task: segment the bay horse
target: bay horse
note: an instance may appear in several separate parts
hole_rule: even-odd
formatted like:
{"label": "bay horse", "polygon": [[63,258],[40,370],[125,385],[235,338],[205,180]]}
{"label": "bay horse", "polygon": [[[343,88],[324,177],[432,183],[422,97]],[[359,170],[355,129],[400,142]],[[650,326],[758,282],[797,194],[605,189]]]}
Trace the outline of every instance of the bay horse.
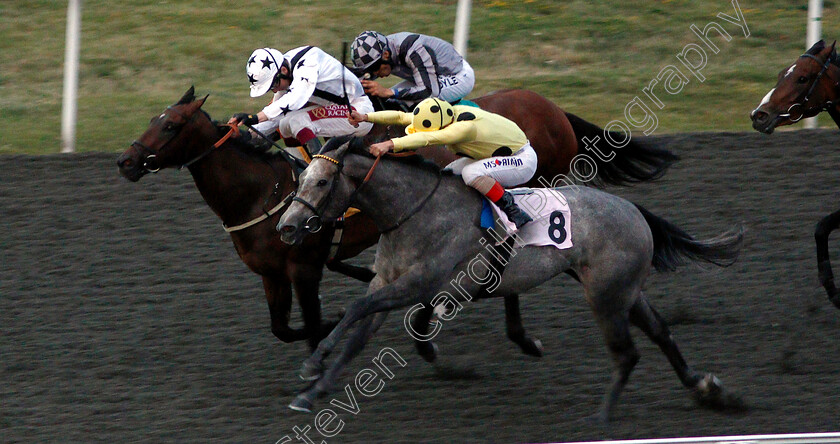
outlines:
{"label": "bay horse", "polygon": [[[371,220],[361,213],[345,219],[341,244],[336,247],[332,239],[337,230],[332,226],[307,239],[303,245],[291,247],[281,242],[274,228],[285,205],[296,187],[292,165],[279,154],[257,152],[237,137],[221,140],[230,128],[216,125],[201,108],[207,98],[196,99],[192,86],[179,101],[151,119],[149,128],[116,160],[120,173],[129,180],[136,182],[148,173],[165,168],[186,167],[192,175],[203,198],[227,228],[239,256],[250,269],[261,276],[270,313],[272,333],[283,342],[307,340],[312,350],[335,323],[322,323],[318,290],[324,267],[367,281],[373,278],[372,272],[343,264],[342,260],[353,257],[377,242],[379,234]],[[514,119],[525,131],[541,159],[540,170],[551,182],[556,175],[569,173],[568,161],[575,155],[581,137],[594,137],[599,130],[597,126],[564,112],[551,102],[532,92],[519,90],[508,90],[476,99],[479,104]],[[611,163],[599,166],[598,173],[602,183],[631,183],[659,178],[677,157],[666,150],[636,140],[619,150]],[[513,296],[505,299],[507,335],[529,355],[541,356],[540,342],[525,335],[521,322],[518,300]],[[303,328],[291,328],[289,324],[293,294],[297,297],[302,312]],[[425,342],[417,342],[418,350],[426,360],[434,360],[434,349]],[[445,156],[431,148],[423,152],[431,157],[439,156],[441,162],[446,162]],[[417,319],[429,318],[432,312],[425,309]],[[378,129],[380,137],[388,129]]]}
{"label": "bay horse", "polygon": [[[714,375],[695,372],[684,360],[666,325],[643,294],[644,283],[652,268],[666,271],[686,262],[700,260],[724,266],[734,263],[742,244],[743,227],[709,240],[696,240],[675,226],[628,201],[593,188],[573,186],[556,188],[571,210],[571,232],[572,246],[564,249],[515,245],[505,268],[493,280],[499,285],[489,292],[484,287],[494,270],[483,257],[488,236],[479,223],[482,204],[481,196],[463,184],[459,177],[441,173],[437,166],[423,160],[415,161],[386,156],[374,158],[367,153],[368,146],[363,139],[346,136],[330,140],[302,174],[296,197],[277,224],[283,241],[299,245],[306,237],[312,218],[338,218],[352,204],[382,228],[374,267],[377,273],[365,295],[348,304],[344,317],[304,363],[301,376],[316,381],[289,405],[295,410],[311,411],[315,399],[334,387],[345,365],[357,355],[383,322],[389,311],[439,300],[445,287],[468,302],[478,295],[497,297],[515,295],[533,288],[563,272],[572,271],[584,288],[584,295],[593,312],[615,363],[614,378],[596,418],[606,422],[640,355],[630,337],[629,324],[636,325],[661,348],[684,385],[705,401],[722,399],[723,386]],[[323,361],[352,326],[356,326],[338,357],[325,371]],[[475,279],[475,265],[481,259],[486,275]]]}
{"label": "bay horse", "polygon": [[[776,127],[793,124],[805,117],[812,117],[824,111],[828,113],[840,129],[840,62],[835,49],[836,41],[829,46],[821,39],[789,66],[780,71],[775,87],[768,92],[757,107],[751,113],[753,128],[766,134],[771,134]],[[819,281],[826,291],[829,299],[836,307],[840,309],[840,291],[836,286],[830,262],[828,239],[831,232],[840,227],[840,209],[821,219],[817,225],[815,231]]]}

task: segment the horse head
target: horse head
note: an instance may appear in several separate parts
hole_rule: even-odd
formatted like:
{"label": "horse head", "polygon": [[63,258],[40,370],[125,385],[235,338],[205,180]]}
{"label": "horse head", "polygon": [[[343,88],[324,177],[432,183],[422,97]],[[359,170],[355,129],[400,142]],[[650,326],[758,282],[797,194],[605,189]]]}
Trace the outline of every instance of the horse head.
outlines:
{"label": "horse head", "polygon": [[768,134],[772,133],[776,127],[795,123],[804,117],[813,117],[829,107],[834,106],[834,102],[838,97],[838,83],[840,79],[840,69],[835,48],[836,41],[829,46],[821,39],[788,67],[779,72],[777,84],[764,97],[759,105],[750,114],[755,130]]}
{"label": "horse head", "polygon": [[198,132],[203,130],[208,133],[208,139],[218,133],[209,117],[201,109],[207,97],[196,99],[192,86],[176,104],[168,107],[159,115],[151,119],[148,129],[118,158],[117,163],[120,173],[129,180],[135,182],[149,172],[156,172],[163,168],[187,165],[204,154],[208,149],[200,137],[195,137]]}
{"label": "horse head", "polygon": [[301,243],[308,232],[318,232],[326,220],[333,220],[343,215],[350,205],[354,192],[358,187],[351,176],[357,175],[345,170],[344,155],[354,147],[358,148],[365,144],[360,139],[349,136],[331,138],[324,146],[319,154],[315,155],[309,165],[300,176],[297,193],[288,209],[279,220],[276,228],[281,234],[281,239],[285,242],[293,245]]}

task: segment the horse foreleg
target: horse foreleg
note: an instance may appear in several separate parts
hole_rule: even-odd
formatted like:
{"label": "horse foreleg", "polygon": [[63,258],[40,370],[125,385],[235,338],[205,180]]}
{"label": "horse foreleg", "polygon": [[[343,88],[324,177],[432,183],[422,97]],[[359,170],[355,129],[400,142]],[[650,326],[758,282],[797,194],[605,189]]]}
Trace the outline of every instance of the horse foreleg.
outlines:
{"label": "horse foreleg", "polygon": [[831,232],[840,226],[840,210],[832,213],[820,220],[816,227],[815,233],[815,237],[817,253],[819,280],[821,284],[825,289],[828,295],[829,299],[836,307],[840,308],[840,293],[835,285],[830,262],[830,257],[828,249],[828,239]]}
{"label": "horse foreleg", "polygon": [[[323,367],[323,361],[331,352],[350,327],[359,320],[371,314],[403,307],[420,302],[425,303],[433,297],[435,291],[443,286],[448,274],[440,271],[440,269],[430,270],[425,266],[418,264],[393,282],[387,284],[379,273],[371,283],[367,295],[350,303],[345,314],[333,330],[318,345],[311,356],[304,362],[301,372],[301,378],[310,380],[319,378]],[[455,265],[449,264],[445,269],[452,269]]]}
{"label": "horse foreleg", "polygon": [[504,297],[505,305],[506,333],[508,338],[519,346],[525,354],[538,357],[543,357],[543,348],[540,340],[532,338],[526,335],[524,327],[522,323],[519,301],[519,295],[509,295]]}
{"label": "horse foreleg", "polygon": [[[424,304],[423,308],[419,310],[412,320],[411,325],[412,330],[421,337],[427,337],[430,324],[434,309]],[[415,339],[415,347],[419,355],[428,362],[432,362],[436,361],[438,348],[431,340],[423,340]]]}
{"label": "horse foreleg", "polygon": [[269,309],[271,321],[271,331],[277,338],[283,342],[288,343],[306,339],[308,334],[302,329],[294,329],[289,326],[292,295],[292,291],[291,286],[288,280],[264,276],[262,278]]}
{"label": "horse foreleg", "polygon": [[322,275],[322,269],[312,266],[304,266],[298,265],[295,269],[292,278],[292,282],[298,302],[301,308],[304,326],[303,328],[307,335],[308,343],[310,350],[314,350],[317,346],[320,340],[332,330],[336,322],[321,324],[321,304],[318,292],[320,282]]}
{"label": "horse foreleg", "polygon": [[365,267],[346,264],[340,261],[330,261],[325,264],[329,270],[339,273],[351,278],[364,282],[371,282],[375,275],[374,271]]}
{"label": "horse foreleg", "polygon": [[387,317],[387,312],[381,312],[366,317],[361,320],[343,348],[342,353],[336,361],[332,363],[324,375],[303,392],[298,395],[288,406],[293,410],[310,412],[315,399],[331,391],[335,383],[348,363],[363,350],[366,344],[382,324]]}

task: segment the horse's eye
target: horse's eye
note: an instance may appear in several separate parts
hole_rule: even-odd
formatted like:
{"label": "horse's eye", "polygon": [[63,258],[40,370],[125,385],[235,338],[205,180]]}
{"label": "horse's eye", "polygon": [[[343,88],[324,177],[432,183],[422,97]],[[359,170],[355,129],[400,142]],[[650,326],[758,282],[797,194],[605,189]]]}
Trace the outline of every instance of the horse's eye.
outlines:
{"label": "horse's eye", "polygon": [[326,179],[321,179],[317,182],[317,186],[321,187],[325,186],[328,182]]}
{"label": "horse's eye", "polygon": [[804,76],[800,76],[797,80],[798,83],[802,84],[806,83],[808,79]]}

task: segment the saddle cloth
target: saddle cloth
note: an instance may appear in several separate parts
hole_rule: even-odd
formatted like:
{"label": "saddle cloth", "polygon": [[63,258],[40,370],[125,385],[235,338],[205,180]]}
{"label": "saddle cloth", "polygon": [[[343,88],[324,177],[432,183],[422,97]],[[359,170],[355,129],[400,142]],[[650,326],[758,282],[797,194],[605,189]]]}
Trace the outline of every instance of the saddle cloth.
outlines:
{"label": "saddle cloth", "polygon": [[[519,248],[527,245],[534,246],[553,246],[559,249],[572,248],[572,215],[567,201],[563,194],[555,189],[533,188],[517,188],[506,190],[512,194],[517,205],[534,220],[526,224],[517,231],[516,227],[498,207],[485,199],[485,207],[482,214],[482,228],[490,228],[501,226],[505,231],[505,237],[498,243],[502,242],[510,236],[514,236]],[[492,208],[497,223],[493,223],[493,218],[488,216],[490,212],[488,206]]]}

